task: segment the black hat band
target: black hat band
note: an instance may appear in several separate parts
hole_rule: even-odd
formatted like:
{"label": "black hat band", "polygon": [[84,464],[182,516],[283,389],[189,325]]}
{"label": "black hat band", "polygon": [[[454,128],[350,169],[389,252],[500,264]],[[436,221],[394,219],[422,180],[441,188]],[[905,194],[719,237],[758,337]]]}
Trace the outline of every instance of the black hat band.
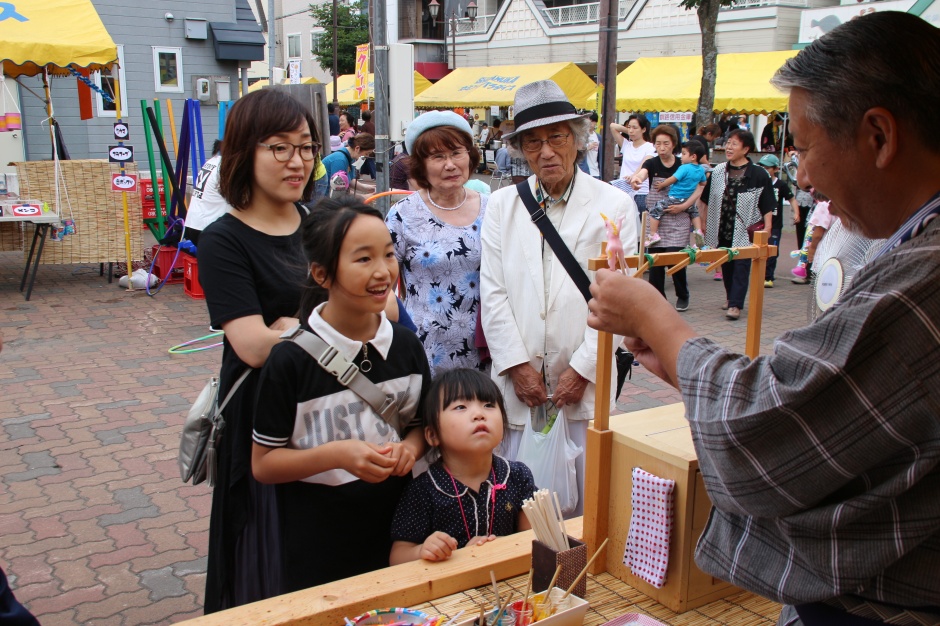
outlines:
{"label": "black hat band", "polygon": [[555,116],[571,114],[576,116],[577,112],[576,109],[570,102],[564,101],[555,101],[533,106],[515,114],[514,119],[517,128],[520,128],[526,124],[537,120]]}

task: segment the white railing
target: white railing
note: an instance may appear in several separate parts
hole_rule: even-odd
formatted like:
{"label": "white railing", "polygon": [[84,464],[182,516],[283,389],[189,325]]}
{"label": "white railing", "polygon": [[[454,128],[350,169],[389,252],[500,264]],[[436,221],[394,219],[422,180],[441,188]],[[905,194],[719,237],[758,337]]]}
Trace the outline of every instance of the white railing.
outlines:
{"label": "white railing", "polygon": [[495,19],[496,15],[486,15],[478,17],[472,21],[468,18],[459,18],[457,21],[457,35],[482,34],[487,32]]}
{"label": "white railing", "polygon": [[807,8],[810,6],[808,0],[736,0],[733,5],[720,7],[722,11],[732,10],[746,8],[753,8],[769,6],[783,6],[803,8]]}
{"label": "white railing", "polygon": [[[565,26],[582,24],[595,23],[599,21],[599,2],[579,4],[542,9],[544,15],[552,26]],[[618,10],[618,19],[623,21],[636,0],[620,0]]]}

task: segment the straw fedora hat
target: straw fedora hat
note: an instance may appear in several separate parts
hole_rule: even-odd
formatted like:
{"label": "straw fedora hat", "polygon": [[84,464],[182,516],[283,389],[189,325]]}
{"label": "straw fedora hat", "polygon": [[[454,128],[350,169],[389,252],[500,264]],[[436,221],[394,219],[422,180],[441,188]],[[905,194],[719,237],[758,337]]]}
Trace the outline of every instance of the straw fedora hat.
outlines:
{"label": "straw fedora hat", "polygon": [[530,83],[519,88],[514,96],[514,114],[515,130],[503,136],[507,140],[527,130],[564,121],[588,117],[591,114],[579,114],[574,106],[568,99],[558,84],[551,80],[541,80]]}

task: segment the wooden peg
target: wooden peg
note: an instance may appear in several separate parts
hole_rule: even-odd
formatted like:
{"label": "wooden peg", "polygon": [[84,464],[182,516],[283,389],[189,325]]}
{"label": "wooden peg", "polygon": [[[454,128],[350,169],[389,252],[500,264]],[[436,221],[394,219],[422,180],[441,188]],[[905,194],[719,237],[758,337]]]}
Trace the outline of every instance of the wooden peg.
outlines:
{"label": "wooden peg", "polygon": [[666,276],[671,276],[682,269],[689,265],[691,261],[689,258],[687,258],[669,268],[666,272]]}

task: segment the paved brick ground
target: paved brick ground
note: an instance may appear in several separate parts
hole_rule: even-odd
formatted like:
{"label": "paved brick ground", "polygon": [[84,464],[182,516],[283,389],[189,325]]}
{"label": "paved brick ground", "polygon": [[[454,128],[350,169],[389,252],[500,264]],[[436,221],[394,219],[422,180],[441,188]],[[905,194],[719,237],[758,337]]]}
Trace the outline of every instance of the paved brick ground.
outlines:
{"label": "paved brick ground", "polygon": [[[220,350],[177,356],[166,353],[170,346],[207,333],[205,305],[184,295],[181,284],[168,286],[153,299],[141,292],[128,293],[98,276],[96,266],[41,266],[31,302],[25,302],[18,290],[22,257],[0,253],[0,328],[5,338],[0,367],[0,560],[17,595],[47,626],[171,624],[201,614],[206,562],[210,489],[181,485],[176,462],[179,432],[184,413],[209,375],[219,370]],[[691,272],[692,307],[685,315],[701,333],[742,351],[746,321],[728,322],[719,308],[724,300],[722,286],[696,266]],[[804,323],[808,288],[787,281],[792,261],[783,257],[776,289],[766,290],[763,351],[768,353],[775,335]],[[680,401],[676,392],[638,367],[619,402],[622,409],[632,410]],[[785,251],[792,249],[794,235],[785,233]]]}

